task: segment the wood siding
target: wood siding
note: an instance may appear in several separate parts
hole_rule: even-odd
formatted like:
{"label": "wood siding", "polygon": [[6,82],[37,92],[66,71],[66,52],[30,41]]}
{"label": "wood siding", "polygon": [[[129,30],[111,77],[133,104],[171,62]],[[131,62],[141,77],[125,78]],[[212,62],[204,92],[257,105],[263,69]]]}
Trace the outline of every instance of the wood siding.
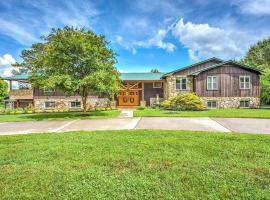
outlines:
{"label": "wood siding", "polygon": [[149,82],[151,83],[145,83],[144,86],[145,100],[148,107],[150,104],[150,98],[156,98],[157,93],[161,99],[162,98],[164,97],[163,92],[164,83],[163,82],[162,88],[153,88],[153,82]]}
{"label": "wood siding", "polygon": [[196,64],[192,67],[185,69],[179,72],[174,73],[175,76],[185,76],[190,73],[200,70],[206,67],[220,63],[221,62],[215,61],[210,61],[200,64],[196,65]]}
{"label": "wood siding", "polygon": [[[201,73],[195,77],[195,82],[194,80],[196,90],[196,94],[201,97],[259,97],[260,93],[259,86],[259,77],[258,73],[246,70],[237,66],[231,65],[225,65]],[[240,89],[239,84],[239,76],[243,75],[247,75],[251,77],[251,82],[250,89]],[[218,90],[207,90],[207,76],[218,76]]]}
{"label": "wood siding", "polygon": [[[70,95],[66,95],[65,92],[61,91],[60,89],[56,89],[55,92],[44,92],[44,89],[36,88],[34,90],[34,98],[41,98],[48,97],[61,98],[69,96]],[[88,97],[96,97],[99,95],[97,95],[93,93],[92,93],[88,95],[90,96]],[[71,97],[79,97],[81,96],[74,94],[76,95],[71,95]],[[98,97],[102,98],[103,97],[108,97],[105,95],[101,95]]]}

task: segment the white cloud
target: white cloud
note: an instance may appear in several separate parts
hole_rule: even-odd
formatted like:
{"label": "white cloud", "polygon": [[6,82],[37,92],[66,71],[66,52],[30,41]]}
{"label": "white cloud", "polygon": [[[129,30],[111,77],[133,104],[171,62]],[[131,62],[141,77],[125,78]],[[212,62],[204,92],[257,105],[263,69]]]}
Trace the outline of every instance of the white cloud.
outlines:
{"label": "white cloud", "polygon": [[236,0],[238,1],[233,1],[233,3],[231,4],[237,5],[240,9],[242,13],[253,15],[270,15],[270,0]]}
{"label": "white cloud", "polygon": [[151,38],[146,41],[142,41],[136,42],[136,45],[140,47],[145,47],[147,48],[155,46],[161,49],[163,49],[167,51],[168,52],[174,52],[176,48],[177,47],[173,44],[169,42],[164,42],[164,38],[165,39],[167,35],[169,30],[161,29],[159,29],[154,37]]}
{"label": "white cloud", "polygon": [[13,55],[8,54],[4,54],[6,55],[0,56],[0,76],[8,76],[12,75],[12,70],[14,69],[11,65],[15,63],[17,61],[11,56]]}
{"label": "white cloud", "polygon": [[5,54],[5,56],[4,54],[2,58],[0,55],[0,66],[5,66],[13,64],[16,62],[14,58],[13,59],[12,55],[8,54]]}
{"label": "white cloud", "polygon": [[183,19],[180,19],[176,24],[172,31],[172,33],[188,50],[189,55],[191,59],[195,60],[199,60],[205,57],[210,57],[214,56],[226,59],[238,58],[242,56],[245,51],[244,46],[240,44],[246,38],[240,38],[243,36],[239,33],[235,34],[233,32],[216,27],[212,27],[208,24],[194,24],[191,22],[184,23]]}

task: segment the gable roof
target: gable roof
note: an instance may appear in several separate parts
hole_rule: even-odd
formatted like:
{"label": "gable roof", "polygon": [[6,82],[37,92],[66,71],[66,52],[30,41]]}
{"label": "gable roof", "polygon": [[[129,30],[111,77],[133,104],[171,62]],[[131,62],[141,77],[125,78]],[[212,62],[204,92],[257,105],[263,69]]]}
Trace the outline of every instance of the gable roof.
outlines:
{"label": "gable roof", "polygon": [[[147,80],[161,80],[161,78],[164,73],[157,73],[145,72],[143,73],[121,73],[120,76],[121,80],[125,81],[134,80],[142,80],[140,81]],[[7,76],[3,77],[3,79],[8,80],[25,80],[30,78],[31,76],[31,74],[21,74],[19,75]]]}
{"label": "gable roof", "polygon": [[189,65],[185,67],[172,71],[163,75],[163,77],[169,76],[173,74],[189,68],[193,67],[197,65],[200,65],[206,63],[210,61],[215,61],[219,63],[225,62],[224,61],[218,58],[214,57],[211,58],[209,58],[209,59],[198,62],[191,65]]}
{"label": "gable roof", "polygon": [[232,64],[236,65],[241,68],[251,71],[255,72],[259,74],[262,74],[262,71],[258,69],[248,66],[232,60],[228,60],[230,61],[227,61],[213,65],[210,66],[199,70],[194,72],[189,73],[188,75],[197,75],[201,73],[202,72],[215,68],[228,64]]}
{"label": "gable roof", "polygon": [[155,73],[149,72],[146,72],[142,73],[121,73],[121,77],[120,75],[121,80],[126,81],[134,80],[137,81],[141,80],[139,81],[155,80],[161,80],[161,79],[164,74],[165,73],[159,73],[161,72]]}

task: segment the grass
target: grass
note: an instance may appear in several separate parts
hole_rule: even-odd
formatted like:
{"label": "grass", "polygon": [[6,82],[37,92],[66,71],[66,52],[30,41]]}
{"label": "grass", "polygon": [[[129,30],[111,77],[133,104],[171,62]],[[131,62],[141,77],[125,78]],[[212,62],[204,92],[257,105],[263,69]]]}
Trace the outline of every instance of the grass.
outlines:
{"label": "grass", "polygon": [[114,111],[91,111],[86,113],[80,112],[57,113],[45,113],[25,114],[15,114],[3,115],[5,114],[0,115],[0,122],[8,122],[27,121],[33,121],[52,120],[57,120],[76,119],[93,119],[106,118],[110,118],[117,117],[120,113],[120,111],[116,110],[112,110]]}
{"label": "grass", "polygon": [[148,109],[141,110],[137,110],[134,112],[134,116],[141,117],[211,117],[236,118],[270,118],[270,109],[214,109],[202,111],[173,111],[160,109],[156,109],[146,108]]}
{"label": "grass", "polygon": [[270,199],[270,136],[261,135],[228,134],[218,133],[175,131],[133,130],[127,131],[72,132],[61,134],[37,134],[0,137],[0,199]]}

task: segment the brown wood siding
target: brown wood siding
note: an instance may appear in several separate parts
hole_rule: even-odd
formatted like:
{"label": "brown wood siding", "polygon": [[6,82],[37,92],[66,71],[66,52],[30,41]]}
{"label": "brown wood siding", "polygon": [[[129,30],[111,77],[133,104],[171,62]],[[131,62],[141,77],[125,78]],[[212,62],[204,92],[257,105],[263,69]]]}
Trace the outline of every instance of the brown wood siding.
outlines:
{"label": "brown wood siding", "polygon": [[159,97],[162,98],[165,96],[163,94],[164,82],[162,88],[153,88],[153,82],[149,82],[151,83],[145,83],[144,86],[145,100],[148,107],[150,104],[150,98],[155,98],[158,93],[159,95]]}
{"label": "brown wood siding", "polygon": [[[257,73],[246,70],[237,66],[231,65],[226,65],[224,66],[218,67],[201,73],[197,76],[195,77],[196,79],[195,84],[196,82],[196,93],[198,96],[205,97],[259,97],[259,76]],[[251,82],[250,89],[240,89],[239,84],[239,76],[243,76],[241,75],[249,75],[251,78]],[[216,90],[207,90],[207,76],[217,76],[218,78],[218,89]]]}
{"label": "brown wood siding", "polygon": [[[36,88],[34,90],[34,98],[45,97],[65,97],[70,95],[66,95],[62,90],[58,89],[55,90],[55,92],[44,92],[44,89]],[[103,97],[107,97],[107,95],[99,95],[92,93],[90,93],[89,96],[97,97],[98,95],[101,99]],[[79,95],[75,95],[77,94],[73,95],[70,96],[78,96],[79,98]]]}
{"label": "brown wood siding", "polygon": [[202,64],[194,65],[194,66],[183,70],[179,72],[174,73],[174,75],[182,75],[184,76],[188,74],[202,69],[206,67],[220,63],[221,62],[215,61],[210,61]]}

